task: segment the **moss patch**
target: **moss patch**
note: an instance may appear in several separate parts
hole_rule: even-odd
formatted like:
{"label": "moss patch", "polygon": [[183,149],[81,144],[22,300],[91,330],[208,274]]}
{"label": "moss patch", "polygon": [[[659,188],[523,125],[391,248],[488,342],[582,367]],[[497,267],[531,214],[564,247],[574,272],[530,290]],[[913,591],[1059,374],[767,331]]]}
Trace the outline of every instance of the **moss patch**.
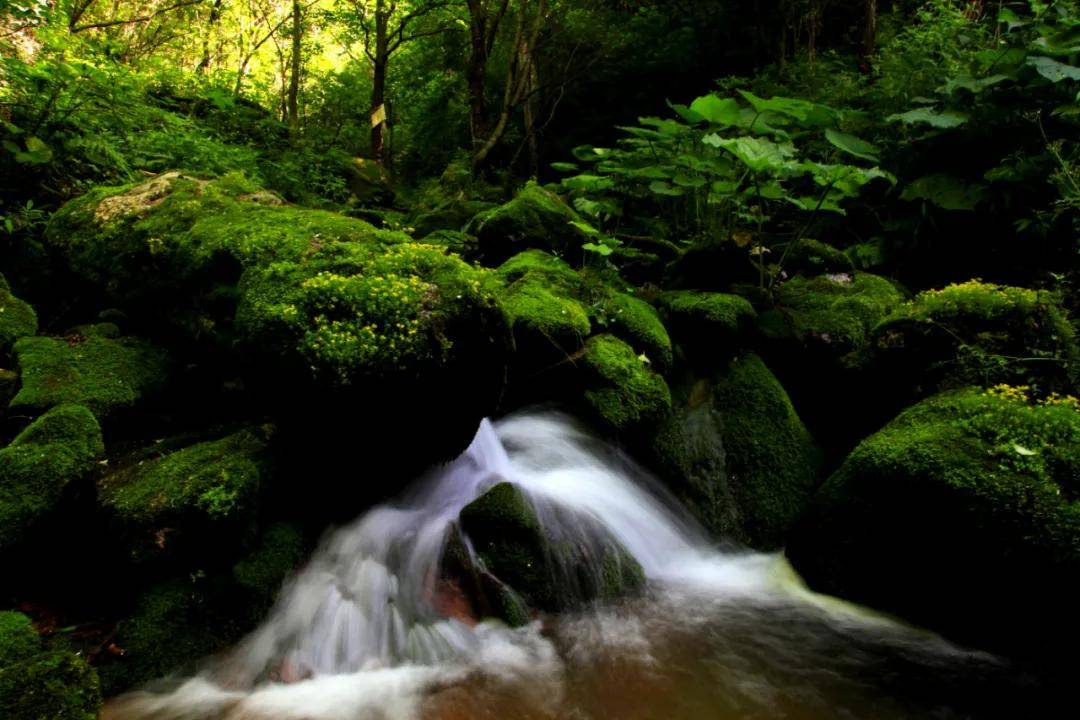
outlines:
{"label": "moss patch", "polygon": [[253,623],[262,618],[272,605],[284,581],[304,560],[306,548],[302,533],[292,525],[280,523],[269,527],[260,540],[259,546],[249,555],[235,564],[232,570],[233,580],[247,597],[244,604],[249,610],[249,615]]}
{"label": "moss patch", "polygon": [[268,470],[266,436],[262,430],[242,430],[219,440],[198,443],[152,459],[142,460],[104,476],[99,482],[99,503],[123,530],[133,536],[131,551],[137,559],[156,556],[194,542],[209,542],[214,538],[228,537],[242,530],[251,518]]}
{"label": "moss patch", "polygon": [[26,337],[15,344],[14,353],[22,375],[22,386],[10,406],[21,411],[40,412],[62,403],[76,403],[85,406],[104,419],[117,410],[129,408],[163,385],[168,370],[168,359],[164,352],[147,342],[136,338],[111,339],[97,335],[62,338],[42,337]]}
{"label": "moss patch", "polygon": [[673,360],[672,341],[656,309],[644,300],[622,292],[612,292],[610,296],[599,303],[607,330],[641,351],[658,370],[663,371],[671,367]]}
{"label": "moss patch", "polygon": [[522,253],[510,259],[497,270],[494,284],[500,304],[510,323],[517,343],[524,349],[546,343],[568,354],[580,346],[591,331],[589,315],[584,305],[577,299],[583,291],[584,284],[582,278],[564,262],[544,252],[535,250]]}
{"label": "moss patch", "polygon": [[686,348],[691,360],[711,361],[731,355],[740,348],[745,347],[753,335],[757,314],[750,302],[740,296],[721,293],[690,291],[673,291],[660,295],[658,301],[678,342]]}
{"label": "moss patch", "polygon": [[581,361],[588,376],[585,399],[597,416],[614,432],[626,432],[660,420],[671,409],[671,397],[667,384],[630,346],[612,335],[605,334],[590,338]]}
{"label": "moss patch", "polygon": [[578,248],[585,238],[584,234],[571,223],[581,222],[580,216],[557,196],[531,181],[509,202],[481,213],[468,224],[466,231],[477,236],[484,261],[490,265],[496,265],[525,249],[535,248],[561,253]]}
{"label": "moss patch", "polygon": [[12,611],[0,611],[0,669],[14,663],[19,662],[39,652],[41,643],[37,633],[32,624],[31,620],[24,614]]}
{"label": "moss patch", "polygon": [[991,391],[967,389],[936,396],[909,409],[857,447],[817,495],[809,515],[788,546],[793,563],[815,588],[887,609],[969,642],[992,648],[1072,647],[1080,633],[1075,608],[1080,595],[1080,486],[1080,405],[1066,397],[1036,404],[1020,389],[1006,387]]}
{"label": "moss patch", "polygon": [[926,391],[975,383],[989,385],[999,383],[1036,385],[1043,392],[1072,390],[1080,377],[1080,352],[1075,331],[1061,305],[1060,298],[1052,293],[972,281],[921,293],[910,302],[899,307],[876,328],[874,335],[875,360],[887,368],[888,374],[918,385]]}
{"label": "moss patch", "polygon": [[22,337],[35,334],[37,330],[37,317],[32,307],[25,302],[13,296],[0,275],[0,355],[5,354],[16,340]]}
{"label": "moss patch", "polygon": [[783,270],[791,275],[798,274],[808,277],[812,277],[824,274],[850,274],[855,270],[852,260],[842,251],[830,245],[815,239],[804,238],[787,251],[787,255],[783,264]]}
{"label": "moss patch", "polygon": [[17,542],[27,530],[59,502],[67,485],[90,472],[95,461],[104,451],[101,431],[95,418],[86,408],[74,405],[61,405],[51,410],[20,433],[9,446],[0,451],[0,550]]}
{"label": "moss patch", "polygon": [[715,407],[722,413],[721,436],[725,459],[726,481],[738,511],[738,528],[731,528],[739,538],[757,548],[776,548],[782,544],[787,532],[809,503],[818,484],[822,458],[812,438],[793,407],[784,389],[757,355],[746,355],[736,359],[715,381],[713,388]]}

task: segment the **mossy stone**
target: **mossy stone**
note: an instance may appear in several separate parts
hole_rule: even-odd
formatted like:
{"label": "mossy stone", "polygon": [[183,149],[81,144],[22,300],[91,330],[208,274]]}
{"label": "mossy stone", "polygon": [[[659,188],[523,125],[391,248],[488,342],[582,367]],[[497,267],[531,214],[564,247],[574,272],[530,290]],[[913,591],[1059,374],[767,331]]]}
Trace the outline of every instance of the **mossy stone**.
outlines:
{"label": "mossy stone", "polygon": [[132,461],[98,480],[98,502],[121,533],[130,538],[127,544],[133,559],[143,560],[243,537],[258,505],[259,496],[269,471],[266,429],[252,427],[216,440],[201,442],[151,458]]}
{"label": "mossy stone", "polygon": [[490,266],[495,266],[525,249],[534,248],[560,253],[578,249],[585,240],[585,235],[573,224],[581,222],[581,217],[555,194],[531,181],[509,202],[481,213],[471,220],[465,230],[477,237],[484,262]]}
{"label": "mossy stone", "polygon": [[638,430],[660,421],[671,410],[671,397],[667,384],[631,346],[611,334],[601,334],[590,339],[580,360],[586,375],[585,401],[599,420],[616,434]]}
{"label": "mossy stone", "polygon": [[263,617],[273,604],[283,583],[290,574],[300,566],[306,554],[304,535],[295,526],[285,523],[279,523],[267,528],[254,551],[236,563],[232,569],[232,579],[245,597],[244,604],[248,609],[251,621],[256,622]]}
{"label": "mossy stone", "polygon": [[12,409],[38,413],[61,403],[76,403],[87,407],[103,420],[120,410],[132,408],[147,396],[161,389],[168,373],[169,359],[164,351],[141,339],[129,338],[112,339],[98,335],[65,337],[26,337],[15,343],[14,354],[22,376],[22,387],[10,403]]}
{"label": "mossy stone", "polygon": [[1074,399],[1057,398],[1039,403],[1029,399],[1023,389],[1005,387],[991,391],[964,389],[935,396],[904,411],[886,427],[862,442],[824,485],[788,545],[788,556],[813,588],[896,613],[959,640],[985,648],[1038,654],[1046,650],[1073,651],[1080,634],[1076,608],[1080,593],[1080,407]]}
{"label": "mossy stone", "polygon": [[38,635],[29,617],[21,613],[12,611],[0,611],[0,669],[26,659],[39,652],[41,648],[41,643]]}
{"label": "mossy stone", "polygon": [[0,368],[0,408],[6,407],[17,392],[19,387],[19,373],[8,369]]}
{"label": "mossy stone", "polygon": [[757,313],[749,301],[738,295],[722,293],[683,290],[663,293],[658,297],[658,302],[676,339],[684,348],[691,363],[698,366],[716,365],[749,345],[754,335]]}
{"label": "mossy stone", "polygon": [[874,329],[874,361],[883,375],[905,383],[918,394],[970,384],[1029,384],[1044,392],[1070,392],[1080,383],[1080,351],[1075,330],[1062,307],[1060,297],[1050,292],[971,281],[924,292],[895,310]]}
{"label": "mossy stone", "polygon": [[5,549],[18,542],[20,538],[61,500],[67,487],[76,480],[87,475],[104,451],[101,430],[93,414],[84,407],[69,404],[55,407],[25,429],[8,446],[0,451],[0,549]]}
{"label": "mossy stone", "polygon": [[591,324],[587,310],[578,298],[583,293],[584,281],[568,264],[550,254],[537,250],[532,250],[518,254],[498,268],[493,281],[498,300],[512,327],[516,342],[524,352],[538,351],[545,355],[549,354],[542,349],[545,344],[565,356],[579,348],[591,331]]}
{"label": "mossy stone", "polygon": [[798,274],[807,277],[812,277],[825,274],[851,274],[854,270],[854,264],[848,255],[833,246],[818,240],[804,237],[787,250],[782,269],[790,275]]}
{"label": "mossy stone", "polygon": [[672,367],[673,359],[672,342],[667,330],[656,309],[646,301],[629,294],[616,291],[599,304],[603,313],[606,329],[646,355],[651,364],[661,373]]}
{"label": "mossy stone", "polygon": [[0,287],[0,355],[6,354],[16,340],[22,337],[35,334],[37,330],[37,317],[35,312],[29,304],[12,295],[5,280]]}

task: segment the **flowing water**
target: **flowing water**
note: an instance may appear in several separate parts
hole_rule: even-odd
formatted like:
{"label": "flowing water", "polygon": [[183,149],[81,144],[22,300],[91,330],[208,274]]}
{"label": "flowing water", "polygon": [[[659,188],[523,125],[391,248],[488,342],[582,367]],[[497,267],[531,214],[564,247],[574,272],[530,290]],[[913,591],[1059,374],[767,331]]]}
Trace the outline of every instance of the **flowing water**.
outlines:
{"label": "flowing water", "polygon": [[[469,448],[458,460],[422,479],[400,501],[370,510],[355,522],[332,533],[306,567],[285,588],[273,612],[249,638],[197,675],[117,698],[103,712],[111,720],[211,718],[217,720],[418,720],[512,719],[635,720],[1016,717],[1035,689],[1001,660],[954,646],[935,636],[806,589],[781,555],[716,549],[686,512],[625,457],[587,436],[561,415],[530,413],[483,425]],[[587,527],[600,527],[623,544],[642,566],[649,585],[640,597],[536,620],[524,628],[511,629],[495,621],[477,622],[440,589],[440,564],[448,532],[463,507],[502,480],[516,484],[529,497],[547,534],[587,542]]]}

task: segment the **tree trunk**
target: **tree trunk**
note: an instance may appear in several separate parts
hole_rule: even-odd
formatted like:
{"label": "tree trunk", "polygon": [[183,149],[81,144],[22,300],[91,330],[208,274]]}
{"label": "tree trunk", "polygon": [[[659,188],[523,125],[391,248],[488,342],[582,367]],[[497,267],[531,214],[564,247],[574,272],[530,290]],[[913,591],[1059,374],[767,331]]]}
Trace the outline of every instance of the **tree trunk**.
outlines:
{"label": "tree trunk", "polygon": [[384,108],[381,119],[374,115],[384,107],[386,96],[386,81],[389,53],[388,25],[390,12],[385,8],[385,0],[377,0],[375,14],[375,41],[373,69],[373,82],[371,96],[371,158],[382,166],[385,160],[385,129],[386,121]]}
{"label": "tree trunk", "polygon": [[877,0],[865,0],[865,12],[862,37],[861,49],[861,53],[864,63],[869,64],[876,48],[877,16]]}
{"label": "tree trunk", "polygon": [[478,149],[489,133],[486,118],[486,73],[489,56],[486,37],[487,33],[486,24],[483,19],[474,17],[470,25],[471,35],[471,49],[467,67],[468,94],[470,117],[470,130],[474,151]]}
{"label": "tree trunk", "polygon": [[224,0],[215,0],[211,8],[203,38],[202,55],[199,63],[196,69],[196,73],[203,73],[209,69],[212,60],[211,43],[213,32],[216,28],[220,20],[222,4]]}
{"label": "tree trunk", "polygon": [[299,127],[298,99],[302,61],[302,10],[300,0],[293,0],[292,35],[292,48],[291,67],[287,97],[286,110],[288,127],[293,136],[297,134]]}

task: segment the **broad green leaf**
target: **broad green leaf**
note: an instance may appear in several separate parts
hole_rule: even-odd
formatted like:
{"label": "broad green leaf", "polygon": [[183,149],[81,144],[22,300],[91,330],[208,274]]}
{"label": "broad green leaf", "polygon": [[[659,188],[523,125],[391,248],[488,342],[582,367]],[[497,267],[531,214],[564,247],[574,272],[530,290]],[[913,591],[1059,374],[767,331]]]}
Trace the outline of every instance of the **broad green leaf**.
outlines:
{"label": "broad green leaf", "polygon": [[777,143],[765,138],[755,137],[722,138],[714,133],[703,138],[704,143],[713,147],[723,148],[739,159],[742,163],[755,172],[767,170],[776,171],[789,168],[789,159],[795,156],[795,147],[789,143]]}
{"label": "broad green leaf", "polygon": [[824,131],[826,139],[835,147],[856,157],[873,162],[879,162],[878,154],[880,148],[855,136],[828,128]]}
{"label": "broad green leaf", "polygon": [[966,75],[959,75],[947,81],[939,90],[948,94],[954,94],[957,90],[962,89],[969,91],[973,94],[977,94],[988,88],[1010,79],[1007,75],[999,74],[992,75],[984,78],[976,78]]}
{"label": "broad green leaf", "polygon": [[1001,8],[998,13],[997,17],[997,21],[1006,25],[1008,31],[1014,30],[1029,24],[1030,21],[1024,20],[1012,10],[1008,8]]}
{"label": "broad green leaf", "polygon": [[905,200],[924,200],[946,210],[972,211],[981,200],[985,190],[984,185],[969,183],[950,175],[938,173],[921,177],[909,183],[900,196]]}
{"label": "broad green leaf", "polygon": [[678,104],[674,104],[669,101],[667,103],[669,107],[685,121],[691,124],[697,124],[702,122],[706,119],[685,105]]}
{"label": "broad green leaf", "polygon": [[790,117],[800,121],[803,125],[820,127],[835,124],[839,116],[834,110],[825,106],[805,100],[795,98],[775,97],[767,99],[761,98],[748,91],[739,90],[740,95],[759,113],[771,112]]}
{"label": "broad green leaf", "polygon": [[706,179],[700,176],[695,176],[683,174],[676,174],[672,179],[672,181],[675,185],[686,188],[698,188],[702,187],[707,183]]}
{"label": "broad green leaf", "polygon": [[650,184],[649,189],[654,194],[674,197],[678,196],[682,196],[686,193],[682,188],[674,187],[666,181],[660,180],[656,180]]}
{"label": "broad green leaf", "polygon": [[731,126],[738,122],[742,108],[734,98],[722,98],[711,94],[695,99],[690,107],[690,111],[700,116],[710,123],[725,126]]}
{"label": "broad green leaf", "polygon": [[610,178],[601,176],[586,174],[582,174],[573,177],[565,178],[561,181],[562,186],[572,191],[591,192],[600,192],[612,189],[614,186],[614,181]]}
{"label": "broad green leaf", "polygon": [[567,162],[556,162],[551,164],[551,168],[559,172],[576,172],[579,168],[578,164]]}
{"label": "broad green leaf", "polygon": [[1055,84],[1063,80],[1080,80],[1080,68],[1062,63],[1048,57],[1042,56],[1032,56],[1027,59],[1027,64],[1035,68],[1038,73]]}
{"label": "broad green leaf", "polygon": [[599,235],[600,231],[584,221],[571,221],[569,224],[584,234],[589,237],[595,237]]}
{"label": "broad green leaf", "polygon": [[614,252],[613,248],[603,244],[591,243],[583,243],[582,248],[587,251],[605,257],[609,256]]}
{"label": "broad green leaf", "polygon": [[936,128],[949,129],[957,127],[967,122],[969,118],[968,114],[950,110],[939,111],[931,108],[919,108],[903,113],[891,115],[886,118],[889,123],[898,121],[908,125],[917,124],[926,124]]}

